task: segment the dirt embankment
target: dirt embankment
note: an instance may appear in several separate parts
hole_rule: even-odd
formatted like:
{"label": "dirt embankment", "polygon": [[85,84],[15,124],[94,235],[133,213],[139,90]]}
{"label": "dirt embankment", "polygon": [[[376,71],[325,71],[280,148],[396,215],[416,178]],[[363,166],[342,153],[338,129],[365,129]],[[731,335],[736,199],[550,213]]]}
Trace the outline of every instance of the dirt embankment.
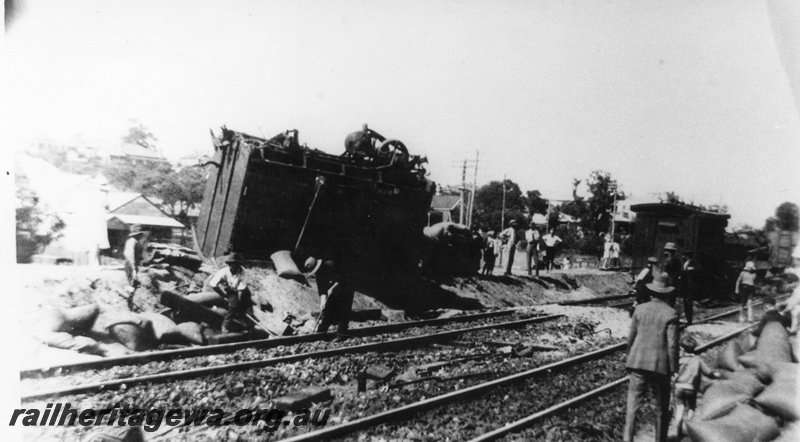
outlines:
{"label": "dirt embankment", "polygon": [[[569,300],[624,294],[628,289],[629,275],[581,269],[543,274],[539,277],[515,276],[479,276],[434,280],[419,278],[377,278],[358,284],[353,309],[381,309],[390,320],[401,320],[436,316],[435,310],[469,310],[539,305]],[[192,272],[177,266],[145,267],[140,273],[141,286],[131,298],[125,290],[126,282],[122,268],[110,268],[37,265],[18,265],[16,275],[23,306],[19,316],[22,359],[38,359],[42,352],[59,352],[59,360],[88,357],[67,351],[51,349],[43,350],[41,345],[34,337],[41,320],[49,309],[73,307],[93,303],[98,305],[101,312],[94,329],[102,334],[106,325],[121,313],[147,311],[158,312],[165,308],[159,301],[161,291],[168,290],[183,293],[201,291],[209,270]],[[272,269],[247,269],[247,279],[260,304],[272,306],[272,312],[263,312],[280,320],[288,313],[298,317],[319,312],[319,300],[314,279],[306,282],[279,278]]]}

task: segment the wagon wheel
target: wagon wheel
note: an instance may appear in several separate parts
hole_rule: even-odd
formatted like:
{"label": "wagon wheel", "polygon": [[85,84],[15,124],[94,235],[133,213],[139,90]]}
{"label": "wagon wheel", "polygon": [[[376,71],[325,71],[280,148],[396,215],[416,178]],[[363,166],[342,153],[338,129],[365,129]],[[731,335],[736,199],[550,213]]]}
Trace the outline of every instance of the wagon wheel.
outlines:
{"label": "wagon wheel", "polygon": [[394,139],[390,139],[385,141],[379,146],[378,152],[381,158],[387,159],[386,164],[391,165],[401,161],[404,162],[408,161],[409,157],[408,151],[405,145],[401,141]]}

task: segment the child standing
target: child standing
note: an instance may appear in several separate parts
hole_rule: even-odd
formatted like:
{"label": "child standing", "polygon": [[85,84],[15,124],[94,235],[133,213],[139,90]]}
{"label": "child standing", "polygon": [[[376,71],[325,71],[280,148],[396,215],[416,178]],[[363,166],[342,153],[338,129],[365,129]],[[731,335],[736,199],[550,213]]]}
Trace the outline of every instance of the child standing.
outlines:
{"label": "child standing", "polygon": [[752,306],[752,299],[755,292],[755,280],[756,276],[754,263],[752,261],[748,261],[736,281],[735,292],[739,297],[740,303],[740,309],[739,322],[744,322],[744,311],[745,303],[747,306],[747,321],[753,321]]}
{"label": "child standing", "polygon": [[686,336],[680,340],[681,355],[679,360],[680,367],[674,383],[674,391],[676,406],[670,426],[670,436],[679,436],[679,433],[683,432],[682,423],[691,418],[696,406],[696,401],[702,375],[712,378],[718,378],[720,373],[711,369],[700,357],[694,354],[697,343],[692,337]]}

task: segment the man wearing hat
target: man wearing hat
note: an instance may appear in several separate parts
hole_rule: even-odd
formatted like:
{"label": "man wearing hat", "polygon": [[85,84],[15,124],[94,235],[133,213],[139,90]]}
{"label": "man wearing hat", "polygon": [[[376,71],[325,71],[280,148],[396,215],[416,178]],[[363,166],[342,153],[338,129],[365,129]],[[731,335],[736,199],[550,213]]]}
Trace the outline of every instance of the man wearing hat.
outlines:
{"label": "man wearing hat", "polygon": [[667,242],[663,248],[663,259],[661,269],[661,273],[665,273],[669,275],[668,285],[674,288],[675,290],[666,300],[671,307],[675,308],[675,298],[679,296],[679,281],[682,271],[683,264],[680,259],[676,256],[677,252],[677,248],[674,242]]}
{"label": "man wearing hat", "polygon": [[755,292],[755,278],[756,280],[755,266],[753,261],[748,261],[737,279],[735,287],[735,293],[739,296],[740,306],[739,322],[745,322],[744,311],[745,303],[747,306],[747,321],[753,321],[752,304],[752,299]]}
{"label": "man wearing hat", "polygon": [[515,219],[511,219],[509,222],[509,227],[500,234],[501,239],[505,240],[506,242],[507,259],[505,275],[510,277],[516,250],[516,245],[519,239],[519,222]]}
{"label": "man wearing hat", "polygon": [[346,332],[349,327],[349,320],[355,291],[348,271],[341,261],[325,260],[309,257],[304,264],[308,276],[315,276],[317,286],[320,299],[320,314],[314,333],[325,333],[333,323],[337,323],[337,333],[341,334]]}
{"label": "man wearing hat", "polygon": [[695,258],[693,249],[683,252],[683,262],[681,279],[682,285],[681,292],[683,296],[683,300],[684,312],[688,326],[692,324],[693,316],[693,303],[697,296],[697,291],[699,288],[699,282],[698,277],[701,267]]}
{"label": "man wearing hat", "polygon": [[141,241],[145,234],[140,225],[132,225],[123,249],[124,267],[129,286],[127,290],[132,293],[138,285],[138,269],[143,257],[143,246]]}
{"label": "man wearing hat", "polygon": [[623,437],[625,441],[632,442],[635,431],[636,415],[641,406],[646,385],[651,385],[658,412],[656,419],[656,441],[666,442],[669,417],[670,379],[678,370],[678,316],[676,310],[669,306],[664,300],[675,288],[668,285],[669,275],[659,274],[646,286],[652,296],[652,300],[637,307],[633,315],[627,342],[628,354],[626,368],[629,374],[629,388],[627,402],[626,422]]}
{"label": "man wearing hat", "polygon": [[651,283],[654,279],[654,268],[658,261],[655,257],[649,257],[645,266],[636,277],[633,283],[636,294],[635,300],[631,312],[631,316],[637,306],[649,301],[651,297],[646,286],[646,285]]}
{"label": "man wearing hat", "polygon": [[220,269],[210,279],[208,285],[218,294],[227,301],[228,311],[223,320],[222,331],[226,333],[244,331],[253,332],[253,321],[246,316],[254,316],[253,309],[252,295],[244,279],[244,273],[241,259],[237,253],[231,253],[226,261],[227,266]]}

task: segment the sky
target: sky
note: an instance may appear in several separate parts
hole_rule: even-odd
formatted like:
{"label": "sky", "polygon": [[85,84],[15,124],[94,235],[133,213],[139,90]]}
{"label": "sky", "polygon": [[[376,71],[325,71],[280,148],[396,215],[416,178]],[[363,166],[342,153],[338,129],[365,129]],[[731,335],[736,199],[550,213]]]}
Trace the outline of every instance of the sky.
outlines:
{"label": "sky", "polygon": [[289,129],[299,129],[301,143],[332,153],[342,152],[345,136],[365,124],[388,138],[401,139],[413,154],[427,155],[430,178],[446,186],[460,183],[463,160],[470,160],[467,181],[471,183],[478,154],[478,186],[507,176],[525,191],[537,189],[550,199],[571,199],[573,179],[585,179],[595,170],[607,171],[633,199],[652,200],[655,193],[674,191],[688,202],[728,205],[732,224],[760,227],[783,201],[800,202],[800,121],[786,72],[780,60],[766,4],[759,0],[696,1],[692,0],[410,1],[118,1],[24,2],[4,35],[7,134],[16,140],[34,135],[57,139],[77,136],[117,143],[134,118],[151,130],[166,157],[175,158],[197,151],[211,153],[210,131],[223,127],[267,138]]}

